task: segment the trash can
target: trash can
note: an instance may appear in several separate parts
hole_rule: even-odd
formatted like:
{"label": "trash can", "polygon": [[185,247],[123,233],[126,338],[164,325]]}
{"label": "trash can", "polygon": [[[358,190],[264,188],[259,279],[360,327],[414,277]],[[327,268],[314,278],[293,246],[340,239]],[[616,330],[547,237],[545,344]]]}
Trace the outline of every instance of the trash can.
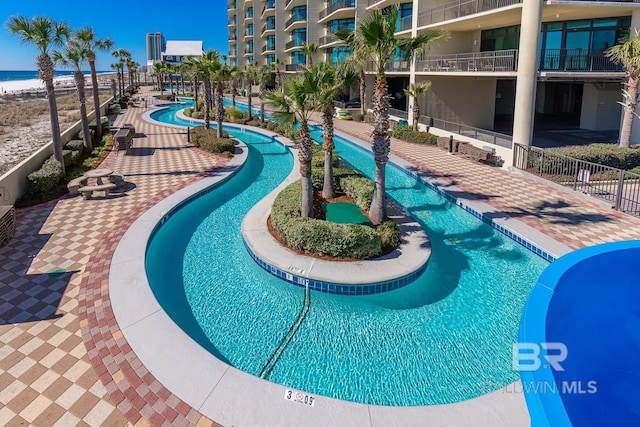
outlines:
{"label": "trash can", "polygon": [[398,125],[400,126],[404,126],[408,125],[408,124],[407,120],[402,119],[398,121]]}

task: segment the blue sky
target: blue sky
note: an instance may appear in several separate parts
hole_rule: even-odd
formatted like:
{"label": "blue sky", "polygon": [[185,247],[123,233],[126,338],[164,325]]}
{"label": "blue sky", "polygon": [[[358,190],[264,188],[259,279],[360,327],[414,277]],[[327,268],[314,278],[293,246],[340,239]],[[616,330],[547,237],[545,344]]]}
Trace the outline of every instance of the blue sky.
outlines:
{"label": "blue sky", "polygon": [[[65,21],[73,28],[80,28],[88,25],[94,28],[97,36],[101,38],[110,37],[115,41],[115,48],[124,48],[130,51],[134,60],[143,65],[146,64],[145,33],[161,31],[167,40],[203,40],[204,50],[215,49],[224,54],[228,54],[227,0],[199,0],[187,2],[161,0],[157,1],[146,1],[130,0],[111,2],[88,0],[0,0],[2,4],[0,8],[0,53],[0,70],[35,70],[37,51],[33,46],[20,44],[20,38],[6,31],[5,23],[10,17],[16,15],[23,15],[28,17],[45,16],[61,21]],[[95,63],[98,71],[108,71],[115,60],[109,52],[100,52]]]}

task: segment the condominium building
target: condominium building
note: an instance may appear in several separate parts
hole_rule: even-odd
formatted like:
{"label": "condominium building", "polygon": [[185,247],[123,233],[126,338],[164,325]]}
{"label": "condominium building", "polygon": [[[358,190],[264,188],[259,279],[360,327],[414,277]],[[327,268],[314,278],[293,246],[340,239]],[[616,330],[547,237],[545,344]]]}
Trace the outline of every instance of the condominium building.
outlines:
{"label": "condominium building", "polygon": [[[434,119],[439,123],[463,125],[513,135],[513,142],[530,145],[535,126],[578,128],[594,131],[614,131],[619,129],[621,117],[622,84],[625,80],[624,70],[602,55],[605,49],[613,45],[632,27],[640,27],[640,0],[596,1],[574,0],[457,0],[453,2],[430,0],[334,0],[322,1],[300,0],[229,0],[230,53],[240,68],[253,61],[272,62],[276,57],[285,63],[287,71],[294,71],[307,61],[300,49],[306,43],[315,43],[320,46],[316,60],[341,61],[349,52],[330,36],[338,27],[354,28],[369,10],[386,8],[399,3],[400,17],[397,27],[397,36],[413,36],[435,28],[447,30],[448,38],[430,44],[423,56],[409,63],[398,58],[387,65],[387,73],[393,113],[412,121],[411,102],[402,91],[411,83],[429,80],[433,86],[420,102],[423,123],[429,125]],[[373,89],[373,68],[369,68],[367,85],[369,100]],[[634,126],[633,142],[640,142],[640,124]]]}
{"label": "condominium building", "polygon": [[165,46],[164,38],[163,33],[159,32],[153,33],[146,33],[146,44],[147,66],[152,67],[155,62],[161,61],[161,56]]}

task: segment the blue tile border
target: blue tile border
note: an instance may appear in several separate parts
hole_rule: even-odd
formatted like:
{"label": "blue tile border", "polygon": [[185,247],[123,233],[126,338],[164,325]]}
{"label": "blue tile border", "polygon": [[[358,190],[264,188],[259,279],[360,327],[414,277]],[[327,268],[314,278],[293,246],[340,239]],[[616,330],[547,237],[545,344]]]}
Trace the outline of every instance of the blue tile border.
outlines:
{"label": "blue tile border", "polygon": [[309,289],[326,293],[350,296],[359,296],[370,295],[387,292],[401,288],[415,281],[427,268],[428,262],[415,271],[405,276],[382,282],[359,284],[349,284],[330,282],[299,276],[281,269],[266,262],[257,256],[244,241],[245,248],[253,260],[263,269],[269,273],[287,282],[300,287],[309,287]]}

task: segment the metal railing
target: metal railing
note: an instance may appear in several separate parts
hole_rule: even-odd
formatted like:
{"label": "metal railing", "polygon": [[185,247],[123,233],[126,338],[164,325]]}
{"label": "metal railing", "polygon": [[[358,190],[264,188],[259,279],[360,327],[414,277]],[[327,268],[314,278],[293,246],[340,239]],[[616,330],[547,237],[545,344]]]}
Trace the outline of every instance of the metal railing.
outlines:
{"label": "metal railing", "polygon": [[323,19],[332,13],[340,9],[347,8],[355,8],[355,0],[340,0],[338,1],[334,1],[326,8],[319,13],[319,20]]}
{"label": "metal railing", "polygon": [[296,22],[306,22],[307,20],[307,15],[303,16],[299,14],[296,14],[287,20],[285,24],[285,28],[287,28]]}
{"label": "metal railing", "polygon": [[393,108],[389,108],[389,115],[397,117],[401,119],[407,120],[408,118],[408,112],[406,111]]}
{"label": "metal railing", "polygon": [[640,216],[640,175],[627,171],[574,158],[550,152],[540,148],[518,144],[514,144],[514,166],[529,173],[557,183],[565,187],[611,202],[614,208],[632,215]]}
{"label": "metal railing", "polygon": [[270,45],[266,44],[262,46],[262,53],[266,52],[267,51],[274,51],[275,49],[275,45]]}
{"label": "metal railing", "polygon": [[511,135],[507,135],[484,129],[474,127],[428,116],[420,115],[419,123],[423,124],[429,127],[433,127],[457,134],[463,136],[469,137],[490,144],[507,148],[511,148],[513,144]]}
{"label": "metal railing", "polygon": [[412,27],[412,16],[410,15],[408,16],[402,17],[399,22],[399,27],[398,31],[403,31],[410,30]]}
{"label": "metal railing", "polygon": [[285,46],[285,50],[292,49],[290,48],[297,47],[301,47],[305,45],[306,43],[306,41],[298,40],[294,40],[287,42]]}
{"label": "metal railing", "polygon": [[302,70],[304,66],[303,64],[286,64],[285,69],[288,72],[293,72]]}
{"label": "metal railing", "polygon": [[517,71],[518,50],[514,49],[509,50],[478,52],[443,55],[428,55],[416,62],[416,72],[431,71],[463,72],[476,71]]}
{"label": "metal railing", "polygon": [[[410,62],[401,60],[389,62],[385,65],[385,72],[410,72]],[[369,61],[366,63],[365,70],[367,72],[377,72],[377,69],[373,61]]]}
{"label": "metal railing", "polygon": [[444,5],[419,12],[418,17],[418,25],[419,27],[447,21],[482,12],[496,9],[521,3],[523,0],[458,0]]}
{"label": "metal railing", "polygon": [[321,46],[335,42],[338,40],[336,36],[334,35],[326,35],[328,36],[324,36],[319,39],[319,45]]}
{"label": "metal railing", "polygon": [[559,71],[584,71],[588,72],[597,71],[605,71],[620,72],[624,71],[622,65],[614,63],[604,55],[602,51],[593,51],[578,48],[572,49],[547,49],[541,52],[539,70],[550,71],[556,70]]}
{"label": "metal railing", "polygon": [[229,35],[229,36],[228,40],[231,41],[237,41],[237,35]]}

